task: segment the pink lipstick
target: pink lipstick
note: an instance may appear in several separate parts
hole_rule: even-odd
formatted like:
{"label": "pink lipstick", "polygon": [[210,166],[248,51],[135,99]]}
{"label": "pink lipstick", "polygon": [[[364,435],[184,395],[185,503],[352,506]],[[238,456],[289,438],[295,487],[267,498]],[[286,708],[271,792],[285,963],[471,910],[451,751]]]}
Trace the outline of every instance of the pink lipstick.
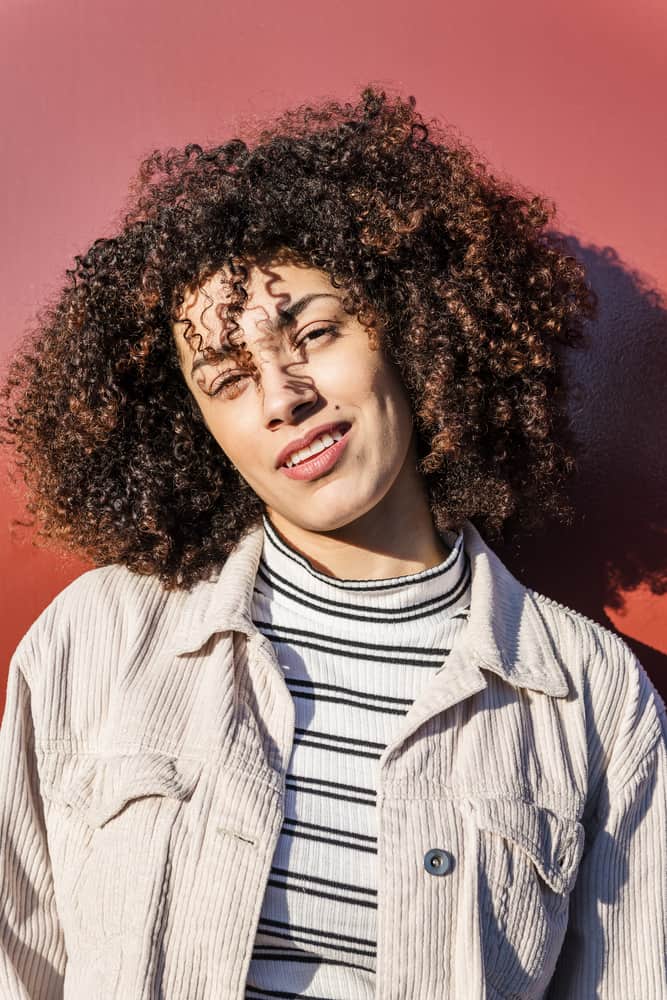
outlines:
{"label": "pink lipstick", "polygon": [[336,465],[347,446],[350,427],[342,438],[318,453],[291,467],[281,466],[280,471],[291,479],[306,481],[316,479],[328,472]]}

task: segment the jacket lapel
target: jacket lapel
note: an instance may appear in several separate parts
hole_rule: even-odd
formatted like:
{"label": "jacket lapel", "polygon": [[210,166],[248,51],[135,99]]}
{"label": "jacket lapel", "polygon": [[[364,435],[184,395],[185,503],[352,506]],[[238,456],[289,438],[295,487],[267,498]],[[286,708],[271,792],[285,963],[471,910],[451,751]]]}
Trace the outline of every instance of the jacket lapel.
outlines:
{"label": "jacket lapel", "polygon": [[[465,549],[471,560],[471,605],[468,625],[461,643],[447,662],[447,692],[443,691],[441,703],[437,688],[430,688],[431,699],[435,698],[441,710],[486,685],[479,670],[491,670],[511,685],[540,691],[552,697],[565,697],[569,690],[557,649],[532,593],[514,577],[490,548],[470,521],[466,521],[463,528]],[[169,643],[170,651],[178,655],[198,650],[215,632],[238,631],[250,636],[257,632],[250,615],[253,588],[263,544],[263,529],[261,525],[250,530],[237,545],[217,575],[196,585],[189,594],[180,624]]]}

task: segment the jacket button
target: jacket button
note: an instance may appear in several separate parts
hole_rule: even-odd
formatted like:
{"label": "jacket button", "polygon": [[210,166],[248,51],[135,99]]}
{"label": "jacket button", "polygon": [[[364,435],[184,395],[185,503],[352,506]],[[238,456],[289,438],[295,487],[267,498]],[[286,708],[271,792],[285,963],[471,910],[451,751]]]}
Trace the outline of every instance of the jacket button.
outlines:
{"label": "jacket button", "polygon": [[445,850],[436,848],[428,851],[424,857],[424,866],[427,872],[432,875],[442,876],[448,873],[452,870],[454,860],[452,855]]}

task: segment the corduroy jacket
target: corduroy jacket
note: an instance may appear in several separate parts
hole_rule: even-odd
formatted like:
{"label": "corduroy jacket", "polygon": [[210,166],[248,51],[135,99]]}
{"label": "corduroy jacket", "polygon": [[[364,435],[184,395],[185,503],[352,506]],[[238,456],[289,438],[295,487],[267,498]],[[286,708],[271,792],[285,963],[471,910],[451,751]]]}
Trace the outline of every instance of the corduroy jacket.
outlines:
{"label": "corduroy jacket", "polygon": [[[294,706],[270,643],[251,623],[250,602],[264,535],[261,526],[243,538],[218,574],[187,591],[166,592],[156,579],[114,565],[85,573],[62,592],[31,627],[12,659],[0,747],[0,998],[10,1000],[242,1000],[259,914],[283,816],[284,777],[293,741]],[[667,861],[665,709],[644,671],[620,636],[517,582],[468,521],[463,536],[472,567],[470,618],[462,639],[403,718],[401,731],[381,755],[378,795],[378,928],[376,997],[380,1000],[526,1000],[544,997],[572,1000],[664,1000]],[[424,859],[434,849],[449,860],[442,875]]]}

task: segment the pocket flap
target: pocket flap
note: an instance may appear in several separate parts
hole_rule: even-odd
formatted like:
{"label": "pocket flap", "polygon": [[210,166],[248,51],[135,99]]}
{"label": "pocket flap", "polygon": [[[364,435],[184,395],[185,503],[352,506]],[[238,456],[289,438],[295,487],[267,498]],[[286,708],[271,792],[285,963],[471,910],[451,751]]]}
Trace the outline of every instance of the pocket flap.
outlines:
{"label": "pocket flap", "polygon": [[90,826],[99,827],[118,814],[130,801],[147,796],[162,796],[184,801],[191,796],[202,769],[202,763],[168,756],[151,750],[125,755],[76,755],[63,759],[54,755],[46,764],[42,778],[42,793],[46,799],[69,806],[83,813]]}
{"label": "pocket flap", "polygon": [[570,893],[575,881],[584,846],[584,828],[578,821],[559,815],[544,807],[520,800],[504,799],[475,800],[472,804],[478,826],[483,830],[510,840],[524,850],[545,882],[555,891],[561,893]]}

